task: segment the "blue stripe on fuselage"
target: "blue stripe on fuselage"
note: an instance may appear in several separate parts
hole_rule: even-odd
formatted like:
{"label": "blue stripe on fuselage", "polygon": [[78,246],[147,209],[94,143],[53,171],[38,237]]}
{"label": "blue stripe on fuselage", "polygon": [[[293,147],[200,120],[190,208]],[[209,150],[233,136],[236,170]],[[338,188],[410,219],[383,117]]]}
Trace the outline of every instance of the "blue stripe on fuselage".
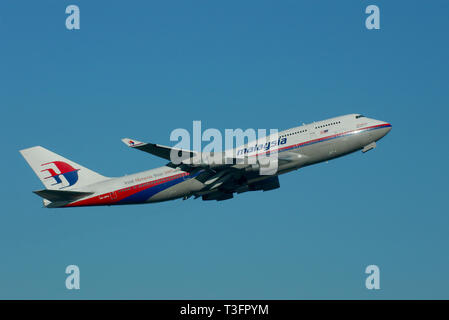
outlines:
{"label": "blue stripe on fuselage", "polygon": [[201,170],[193,175],[189,175],[187,180],[186,177],[182,177],[169,181],[153,186],[137,192],[136,193],[125,198],[115,203],[120,204],[141,203],[146,202],[148,199],[156,194],[173,186],[184,181],[194,178],[200,174],[203,171]]}

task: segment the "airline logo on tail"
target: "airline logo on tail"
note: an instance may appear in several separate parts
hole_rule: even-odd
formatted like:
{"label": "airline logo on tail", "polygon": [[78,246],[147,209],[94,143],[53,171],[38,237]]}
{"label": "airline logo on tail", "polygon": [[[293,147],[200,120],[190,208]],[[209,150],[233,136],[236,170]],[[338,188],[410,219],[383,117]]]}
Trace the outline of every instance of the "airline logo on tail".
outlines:
{"label": "airline logo on tail", "polygon": [[[73,168],[73,167],[65,162],[59,161],[55,161],[53,162],[45,163],[40,166],[49,166],[45,169],[41,170],[41,172],[48,172],[50,175],[44,178],[47,179],[53,178],[56,182],[51,185],[56,185],[60,184],[62,185],[60,189],[68,187],[74,185],[78,180],[78,169]],[[67,183],[65,183],[61,178],[62,175]]]}

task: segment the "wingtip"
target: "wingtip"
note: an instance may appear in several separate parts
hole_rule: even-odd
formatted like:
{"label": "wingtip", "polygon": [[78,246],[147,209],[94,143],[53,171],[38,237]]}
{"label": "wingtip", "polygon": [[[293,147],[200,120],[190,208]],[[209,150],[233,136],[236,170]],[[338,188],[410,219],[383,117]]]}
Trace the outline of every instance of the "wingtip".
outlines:
{"label": "wingtip", "polygon": [[136,140],[134,139],[124,138],[122,139],[121,139],[123,143],[130,147],[133,147],[144,144],[145,143]]}

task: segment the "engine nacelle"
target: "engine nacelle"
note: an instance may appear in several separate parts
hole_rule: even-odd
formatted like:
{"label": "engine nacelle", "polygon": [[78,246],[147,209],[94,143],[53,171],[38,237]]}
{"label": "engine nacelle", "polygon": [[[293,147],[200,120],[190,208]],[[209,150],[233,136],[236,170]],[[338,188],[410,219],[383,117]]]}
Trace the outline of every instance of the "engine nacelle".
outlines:
{"label": "engine nacelle", "polygon": [[214,192],[214,193],[207,194],[202,196],[202,200],[208,201],[209,200],[215,200],[220,201],[229,199],[233,198],[233,194],[231,193],[218,192]]}
{"label": "engine nacelle", "polygon": [[260,190],[267,191],[279,188],[280,186],[279,180],[278,176],[273,176],[262,181],[250,184],[249,186],[249,190],[254,191]]}

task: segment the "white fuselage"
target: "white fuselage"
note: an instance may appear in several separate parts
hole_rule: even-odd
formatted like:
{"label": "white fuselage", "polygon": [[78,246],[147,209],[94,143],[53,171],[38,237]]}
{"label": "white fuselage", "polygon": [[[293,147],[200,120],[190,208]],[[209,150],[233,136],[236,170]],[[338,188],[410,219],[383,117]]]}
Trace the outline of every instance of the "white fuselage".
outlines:
{"label": "white fuselage", "polygon": [[[277,153],[281,159],[286,157],[290,160],[279,164],[278,175],[306,166],[338,157],[360,150],[385,136],[391,129],[390,123],[364,117],[357,114],[351,114],[303,125],[279,132],[277,136],[273,135],[234,149],[232,153],[240,157],[250,157],[264,153]],[[163,201],[189,196],[204,189],[206,183],[196,178],[205,172],[201,169],[188,172],[176,167],[163,166],[159,168],[117,178],[112,178],[81,188],[94,193],[85,198],[66,204],[53,204],[57,207],[128,204]],[[262,178],[258,175],[249,175],[249,183]]]}

